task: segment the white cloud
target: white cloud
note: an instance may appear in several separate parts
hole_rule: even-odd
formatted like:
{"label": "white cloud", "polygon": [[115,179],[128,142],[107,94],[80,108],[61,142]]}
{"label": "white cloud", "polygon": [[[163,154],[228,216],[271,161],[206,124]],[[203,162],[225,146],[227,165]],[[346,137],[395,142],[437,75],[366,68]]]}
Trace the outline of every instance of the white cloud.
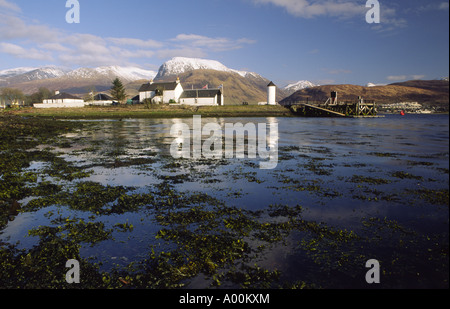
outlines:
{"label": "white cloud", "polygon": [[207,57],[207,54],[203,49],[199,48],[187,47],[184,47],[180,48],[174,48],[158,50],[156,53],[156,56],[161,59],[177,57],[183,57],[202,58]]}
{"label": "white cloud", "polygon": [[195,57],[207,57],[209,53],[228,51],[242,48],[256,42],[247,38],[232,39],[223,37],[209,37],[197,34],[179,34],[175,38],[159,41],[148,38],[144,39],[121,37],[111,37],[103,38],[96,35],[85,33],[69,33],[58,28],[48,26],[38,21],[30,21],[22,16],[20,7],[6,0],[0,0],[0,41],[3,42],[0,49],[0,54],[5,53],[21,59],[50,60],[58,60],[62,65],[71,66],[128,65],[138,59],[167,58],[176,56]]}
{"label": "white cloud", "polygon": [[288,13],[298,17],[309,18],[320,16],[334,16],[346,18],[352,17],[357,15],[364,16],[367,10],[365,7],[365,3],[352,1],[330,0],[253,0],[254,3],[259,4],[272,4],[286,9]]}
{"label": "white cloud", "polygon": [[411,75],[412,79],[415,80],[420,80],[425,78],[427,76],[425,75]]}
{"label": "white cloud", "polygon": [[420,80],[425,78],[426,76],[427,75],[418,74],[416,75],[395,75],[387,76],[386,79],[390,81],[396,81],[413,80]]}
{"label": "white cloud", "polygon": [[[332,17],[342,20],[356,18],[365,24],[365,17],[368,10],[366,6],[366,1],[360,0],[251,0],[256,4],[271,4],[285,9],[291,15],[301,18]],[[386,32],[405,27],[407,23],[406,19],[399,17],[395,9],[391,7],[385,1],[380,4],[380,14],[381,20],[380,24],[373,24],[371,28],[378,32]]]}
{"label": "white cloud", "polygon": [[180,34],[170,41],[174,42],[188,45],[195,48],[205,48],[215,52],[231,50],[240,49],[245,45],[252,44],[256,41],[245,38],[242,38],[237,40],[233,40],[228,38],[219,37],[213,38],[205,36],[194,34]]}
{"label": "white cloud", "polygon": [[0,39],[4,40],[17,39],[24,39],[29,40],[35,42],[42,43],[55,42],[61,35],[60,31],[57,30],[44,25],[27,23],[19,17],[0,13]]}
{"label": "white cloud", "polygon": [[449,10],[449,1],[445,1],[447,2],[435,3],[429,3],[421,6],[417,8],[418,13],[419,12],[426,11],[445,10]]}
{"label": "white cloud", "polygon": [[0,52],[8,54],[14,56],[18,58],[26,59],[41,60],[51,61],[53,59],[50,53],[34,48],[26,49],[18,45],[10,43],[6,43],[2,42],[1,44],[0,42]]}
{"label": "white cloud", "polygon": [[107,38],[106,40],[116,45],[121,45],[145,48],[162,48],[164,45],[164,43],[149,39],[150,40],[144,40],[132,38]]}
{"label": "white cloud", "polygon": [[0,0],[0,8],[13,11],[16,12],[21,12],[21,9],[17,5],[6,0]]}
{"label": "white cloud", "polygon": [[390,81],[394,81],[405,80],[407,79],[407,75],[390,75],[392,76],[387,76],[387,78],[386,79]]}

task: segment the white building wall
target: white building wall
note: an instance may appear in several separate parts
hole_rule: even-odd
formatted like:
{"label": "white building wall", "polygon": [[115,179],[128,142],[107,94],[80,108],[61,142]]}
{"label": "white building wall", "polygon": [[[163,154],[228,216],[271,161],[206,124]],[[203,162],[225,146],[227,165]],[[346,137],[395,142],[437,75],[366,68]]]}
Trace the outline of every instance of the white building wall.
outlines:
{"label": "white building wall", "polygon": [[171,101],[169,100],[173,100],[177,101],[175,96],[175,92],[174,90],[170,90],[170,91],[167,90],[163,92],[163,103],[168,103]]}
{"label": "white building wall", "polygon": [[217,96],[216,96],[212,98],[186,98],[180,99],[180,103],[185,105],[204,106],[216,106],[218,105],[217,100]]}
{"label": "white building wall", "polygon": [[182,85],[180,84],[179,83],[175,89],[174,95],[175,99],[176,102],[178,103],[181,96],[184,91]]}
{"label": "white building wall", "polygon": [[140,98],[140,102],[142,102],[146,99],[152,99],[154,97],[155,93],[154,91],[149,91],[147,92],[140,92],[139,96]]}
{"label": "white building wall", "polygon": [[269,88],[268,86],[267,94],[268,98],[267,101],[268,105],[276,105],[276,87],[274,86],[270,86]]}
{"label": "white building wall", "polygon": [[83,102],[84,103],[61,103],[43,104],[34,104],[34,107],[39,109],[52,108],[82,108],[86,106],[87,105]]}
{"label": "white building wall", "polygon": [[89,103],[85,103],[84,100],[76,99],[61,99],[55,100],[47,99],[41,104],[34,104],[33,106],[36,108],[80,108],[84,107]]}
{"label": "white building wall", "polygon": [[58,100],[46,99],[48,100],[44,100],[43,104],[79,104],[84,104],[84,100],[76,99],[56,99]]}

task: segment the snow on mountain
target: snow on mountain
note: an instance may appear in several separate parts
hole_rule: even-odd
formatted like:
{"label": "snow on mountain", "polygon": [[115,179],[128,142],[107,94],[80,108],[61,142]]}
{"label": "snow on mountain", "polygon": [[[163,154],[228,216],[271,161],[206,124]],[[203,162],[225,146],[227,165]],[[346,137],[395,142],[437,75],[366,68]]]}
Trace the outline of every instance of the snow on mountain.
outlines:
{"label": "snow on mountain", "polygon": [[155,77],[157,73],[154,71],[146,70],[135,67],[106,66],[102,67],[94,68],[80,68],[67,73],[67,77],[79,79],[111,78],[110,79],[117,77],[123,80],[129,81],[133,81],[143,79],[151,79]]}
{"label": "snow on mountain", "polygon": [[156,79],[165,77],[166,76],[174,76],[182,74],[189,71],[198,70],[213,70],[225,72],[231,72],[239,74],[243,77],[247,77],[249,75],[256,77],[259,74],[231,69],[219,62],[214,60],[201,59],[197,58],[176,57],[164,63],[160,68],[156,77]]}
{"label": "snow on mountain", "polygon": [[313,84],[312,82],[304,80],[302,80],[288,85],[283,89],[290,93],[294,93],[295,92],[306,88],[310,88],[315,87],[320,85]]}
{"label": "snow on mountain", "polygon": [[0,71],[0,86],[7,86],[31,81],[49,79],[62,77],[66,74],[68,70],[63,68],[54,67],[32,68],[19,68]]}
{"label": "snow on mountain", "polygon": [[387,84],[380,84],[370,83],[370,82],[366,84],[366,87],[375,87],[380,86],[384,86]]}
{"label": "snow on mountain", "polygon": [[[143,79],[154,79],[158,72],[138,68],[134,67],[123,67],[115,66],[113,67],[109,67],[109,70],[114,73],[118,76],[120,76],[125,79],[132,81]],[[103,68],[99,68],[97,69],[101,69]]]}
{"label": "snow on mountain", "polygon": [[19,75],[24,74],[37,69],[38,68],[24,67],[20,67],[18,68],[2,70],[0,72],[0,77],[2,78],[6,78],[15,76]]}
{"label": "snow on mountain", "polygon": [[62,77],[63,76],[67,73],[67,69],[60,68],[56,67],[43,67],[45,68],[41,68],[33,70],[24,74],[22,74],[24,78],[29,80],[29,81],[46,79]]}

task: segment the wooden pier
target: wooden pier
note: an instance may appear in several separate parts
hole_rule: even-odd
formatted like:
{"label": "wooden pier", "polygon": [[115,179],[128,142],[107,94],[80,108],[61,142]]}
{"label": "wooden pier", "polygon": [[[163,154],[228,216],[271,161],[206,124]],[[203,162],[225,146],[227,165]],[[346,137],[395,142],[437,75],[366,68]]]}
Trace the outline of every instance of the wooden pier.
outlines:
{"label": "wooden pier", "polygon": [[292,112],[296,115],[306,117],[348,117],[352,118],[357,117],[378,117],[377,105],[376,105],[375,101],[369,100],[363,100],[360,96],[356,102],[347,101],[341,102],[337,101],[337,92],[332,92],[331,96],[325,103],[317,102],[295,102],[289,105]]}

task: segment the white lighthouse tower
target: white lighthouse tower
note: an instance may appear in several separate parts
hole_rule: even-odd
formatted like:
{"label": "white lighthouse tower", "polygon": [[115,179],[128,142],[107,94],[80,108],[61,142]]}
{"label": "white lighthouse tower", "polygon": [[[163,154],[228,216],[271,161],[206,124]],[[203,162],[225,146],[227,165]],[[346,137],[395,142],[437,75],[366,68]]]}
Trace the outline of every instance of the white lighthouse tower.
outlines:
{"label": "white lighthouse tower", "polygon": [[276,105],[276,85],[272,82],[271,81],[267,87],[267,104],[270,105]]}

